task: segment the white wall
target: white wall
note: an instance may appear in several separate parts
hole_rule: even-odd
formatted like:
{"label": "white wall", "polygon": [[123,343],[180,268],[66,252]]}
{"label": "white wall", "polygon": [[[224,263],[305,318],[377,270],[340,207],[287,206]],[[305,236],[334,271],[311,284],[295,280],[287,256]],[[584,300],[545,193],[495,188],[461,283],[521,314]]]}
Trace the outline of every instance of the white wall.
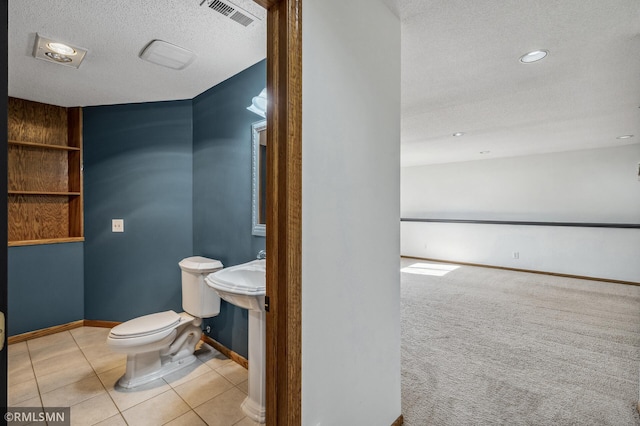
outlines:
{"label": "white wall", "polygon": [[[493,220],[575,222],[629,223],[640,224],[640,182],[637,175],[640,158],[640,144],[619,147],[470,162],[403,168],[402,173],[402,217]],[[402,222],[402,255],[476,263],[628,281],[640,282],[640,229],[621,229],[423,223]],[[520,259],[513,259],[512,252],[519,252]]]}
{"label": "white wall", "polygon": [[400,399],[399,203],[400,95],[400,21],[380,0],[305,0],[303,7],[303,105],[302,324],[302,425],[390,425],[401,414]]}

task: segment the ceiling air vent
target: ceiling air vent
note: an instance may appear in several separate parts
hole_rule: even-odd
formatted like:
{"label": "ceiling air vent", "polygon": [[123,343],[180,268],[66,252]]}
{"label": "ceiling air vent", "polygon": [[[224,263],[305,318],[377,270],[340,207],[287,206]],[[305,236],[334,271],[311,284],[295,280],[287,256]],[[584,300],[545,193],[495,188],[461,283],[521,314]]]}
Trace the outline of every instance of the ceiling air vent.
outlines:
{"label": "ceiling air vent", "polygon": [[232,7],[218,0],[214,0],[209,4],[209,8],[218,12],[226,16],[228,16],[233,12],[236,10]]}
{"label": "ceiling air vent", "polygon": [[220,0],[204,0],[200,3],[200,7],[206,3],[209,8],[225,16],[246,27],[252,24],[258,18],[227,0],[224,1]]}

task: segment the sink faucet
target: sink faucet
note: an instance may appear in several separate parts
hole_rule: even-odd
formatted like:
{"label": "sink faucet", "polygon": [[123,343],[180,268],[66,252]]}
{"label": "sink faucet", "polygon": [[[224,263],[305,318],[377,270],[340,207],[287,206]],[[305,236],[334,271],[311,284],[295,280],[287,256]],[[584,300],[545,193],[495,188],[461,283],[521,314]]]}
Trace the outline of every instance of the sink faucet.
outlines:
{"label": "sink faucet", "polygon": [[266,259],[266,250],[260,250],[257,255],[257,259],[261,260],[262,259]]}

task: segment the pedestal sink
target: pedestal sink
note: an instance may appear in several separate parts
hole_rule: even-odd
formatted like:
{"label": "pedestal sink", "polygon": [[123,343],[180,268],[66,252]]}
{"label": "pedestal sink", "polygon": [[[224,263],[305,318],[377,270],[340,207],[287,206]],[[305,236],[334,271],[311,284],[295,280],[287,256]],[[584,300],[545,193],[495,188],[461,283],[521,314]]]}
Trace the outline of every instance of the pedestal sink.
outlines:
{"label": "pedestal sink", "polygon": [[266,350],[265,331],[265,314],[264,305],[266,282],[266,261],[262,259],[223,269],[208,275],[205,279],[206,283],[216,291],[222,299],[239,307],[249,310],[249,317],[248,330],[249,334],[248,347],[249,374],[248,381],[248,395],[242,404],[242,408],[245,414],[254,421],[261,423],[265,423],[265,391],[265,354]]}

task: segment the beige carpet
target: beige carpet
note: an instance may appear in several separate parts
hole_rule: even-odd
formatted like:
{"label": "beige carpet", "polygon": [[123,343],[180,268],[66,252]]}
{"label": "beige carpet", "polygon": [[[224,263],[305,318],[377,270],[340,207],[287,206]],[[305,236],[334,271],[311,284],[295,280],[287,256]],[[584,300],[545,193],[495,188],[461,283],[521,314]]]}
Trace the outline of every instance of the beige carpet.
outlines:
{"label": "beige carpet", "polygon": [[426,274],[443,274],[442,266],[409,266],[417,263],[430,264],[434,262],[402,258],[402,266],[413,273],[402,272],[402,408],[406,425],[616,425],[640,425],[640,419],[636,410],[639,388],[640,358],[640,287],[484,268],[464,266],[440,276]]}

